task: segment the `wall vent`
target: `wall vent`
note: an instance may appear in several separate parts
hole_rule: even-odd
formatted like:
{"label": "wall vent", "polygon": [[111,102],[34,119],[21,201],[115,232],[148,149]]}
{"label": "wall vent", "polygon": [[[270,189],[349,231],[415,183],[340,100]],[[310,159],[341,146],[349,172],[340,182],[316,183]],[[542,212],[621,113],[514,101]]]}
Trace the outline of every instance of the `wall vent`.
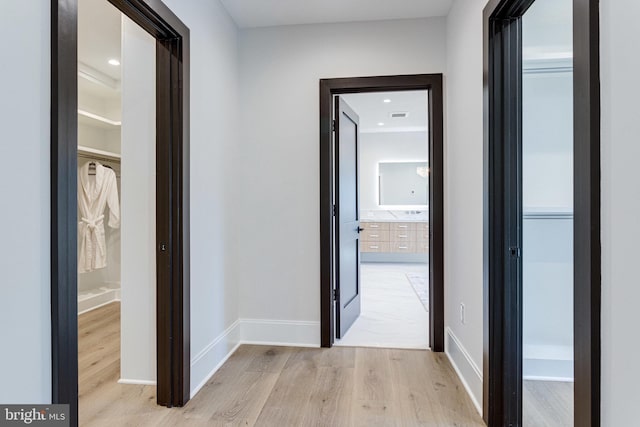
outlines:
{"label": "wall vent", "polygon": [[390,113],[390,115],[391,118],[404,118],[408,117],[409,113],[407,112],[394,112]]}

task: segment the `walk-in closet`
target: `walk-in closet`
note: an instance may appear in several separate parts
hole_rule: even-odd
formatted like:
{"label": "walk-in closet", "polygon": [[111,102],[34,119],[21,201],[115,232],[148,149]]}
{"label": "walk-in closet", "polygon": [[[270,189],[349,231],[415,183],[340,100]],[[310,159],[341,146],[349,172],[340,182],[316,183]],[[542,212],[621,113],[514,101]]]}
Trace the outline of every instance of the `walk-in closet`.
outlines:
{"label": "walk-in closet", "polygon": [[78,183],[77,188],[78,214],[78,340],[79,408],[80,424],[90,425],[98,420],[102,408],[109,403],[104,395],[116,389],[123,393],[134,392],[136,384],[154,388],[156,381],[156,222],[155,39],[118,10],[107,0],[78,0]]}
{"label": "walk-in closet", "polygon": [[[121,270],[120,196],[121,192],[121,112],[120,67],[106,63],[107,67],[97,68],[82,50],[79,62],[78,109],[78,249],[79,253],[78,270],[78,312],[82,313],[120,299]],[[117,45],[104,47],[113,50],[113,63],[120,60],[120,38],[118,33]],[[115,186],[110,182],[115,178]]]}

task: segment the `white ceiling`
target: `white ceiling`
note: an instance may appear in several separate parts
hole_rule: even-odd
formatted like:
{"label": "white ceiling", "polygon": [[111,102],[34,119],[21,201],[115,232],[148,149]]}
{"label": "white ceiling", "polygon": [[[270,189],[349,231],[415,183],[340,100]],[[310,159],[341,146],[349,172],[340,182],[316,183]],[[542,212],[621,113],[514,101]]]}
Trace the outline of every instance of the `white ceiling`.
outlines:
{"label": "white ceiling", "polygon": [[121,67],[108,64],[109,59],[121,59],[121,12],[105,0],[79,0],[78,5],[78,62],[83,64],[117,81],[120,81]]}
{"label": "white ceiling", "polygon": [[[382,92],[340,95],[359,116],[361,132],[393,132],[426,131],[428,123],[427,114],[427,91],[417,91]],[[391,112],[409,112],[408,118],[390,118]],[[384,103],[385,98],[392,101],[388,103]]]}
{"label": "white ceiling", "polygon": [[238,26],[243,28],[303,24],[367,21],[394,19],[421,18],[447,15],[453,0],[221,0]]}

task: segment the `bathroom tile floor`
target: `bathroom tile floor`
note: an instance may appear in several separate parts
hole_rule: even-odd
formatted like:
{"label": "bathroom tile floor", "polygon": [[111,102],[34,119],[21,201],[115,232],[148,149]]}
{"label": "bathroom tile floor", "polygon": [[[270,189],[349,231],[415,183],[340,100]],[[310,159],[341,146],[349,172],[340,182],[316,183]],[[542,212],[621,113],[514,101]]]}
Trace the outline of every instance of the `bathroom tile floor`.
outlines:
{"label": "bathroom tile floor", "polygon": [[428,264],[378,263],[361,263],[361,285],[362,291],[361,314],[343,338],[334,343],[338,346],[373,347],[411,349],[427,349],[428,345],[429,316],[409,281],[406,274],[428,274]]}

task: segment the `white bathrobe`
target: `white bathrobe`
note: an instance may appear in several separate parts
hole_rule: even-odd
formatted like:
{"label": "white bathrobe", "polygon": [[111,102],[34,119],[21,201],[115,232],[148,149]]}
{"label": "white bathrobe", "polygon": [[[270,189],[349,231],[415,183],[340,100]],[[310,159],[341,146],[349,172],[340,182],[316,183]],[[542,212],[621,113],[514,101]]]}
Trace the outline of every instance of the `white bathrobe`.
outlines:
{"label": "white bathrobe", "polygon": [[114,171],[96,162],[96,175],[89,175],[89,161],[78,170],[78,236],[79,240],[78,263],[78,272],[83,273],[106,267],[107,263],[107,255],[104,224],[105,210],[108,206],[108,225],[112,228],[120,228],[120,212],[116,176]]}

